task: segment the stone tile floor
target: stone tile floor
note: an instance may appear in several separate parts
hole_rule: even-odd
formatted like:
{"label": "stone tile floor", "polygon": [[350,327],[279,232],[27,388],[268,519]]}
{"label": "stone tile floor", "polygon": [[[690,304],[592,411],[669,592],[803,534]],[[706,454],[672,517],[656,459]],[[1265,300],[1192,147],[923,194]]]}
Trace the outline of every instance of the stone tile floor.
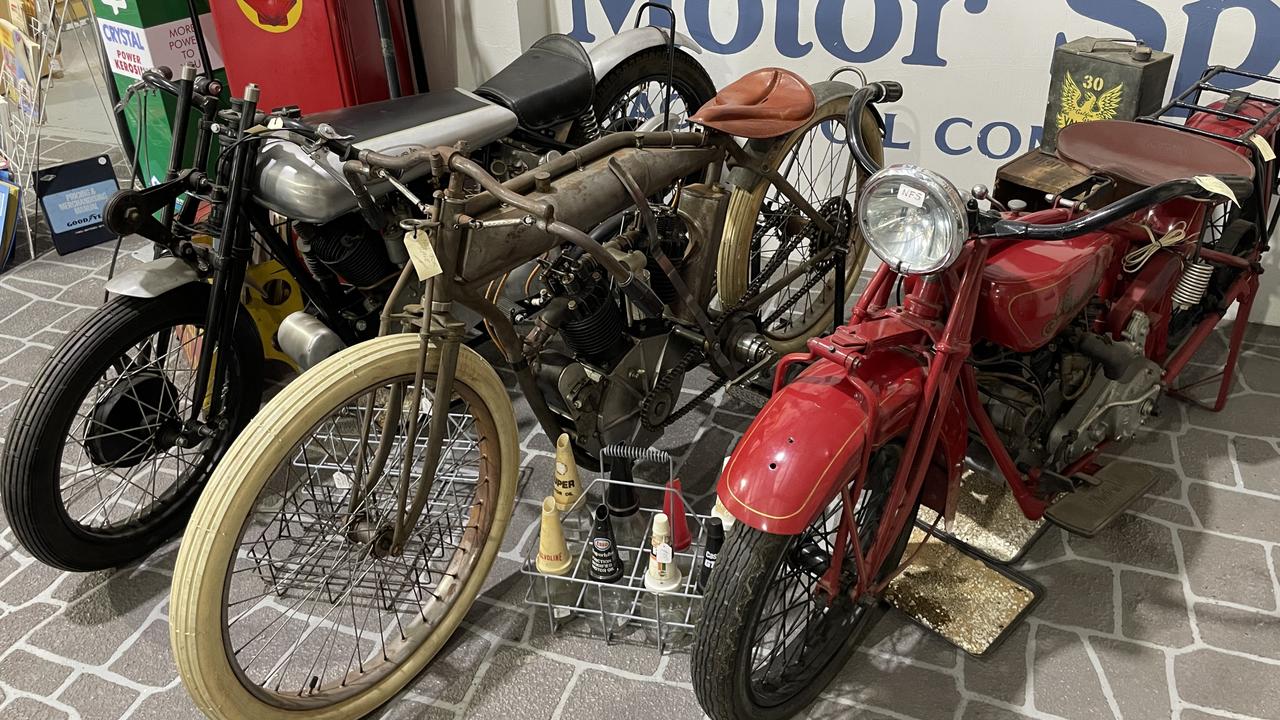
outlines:
{"label": "stone tile floor", "polygon": [[[1007,642],[985,660],[971,658],[891,613],[838,677],[810,717],[915,720],[1003,720],[1015,718],[1145,719],[1280,718],[1280,330],[1253,327],[1230,409],[1217,415],[1166,399],[1161,417],[1129,447],[1116,452],[1156,466],[1162,478],[1151,495],[1095,540],[1082,540],[1050,529],[1020,567],[1047,588],[1047,597]],[[652,649],[626,644],[609,648],[578,633],[551,635],[544,616],[522,605],[525,583],[518,564],[536,538],[537,499],[549,491],[551,446],[524,411],[521,417],[528,476],[504,549],[480,602],[429,670],[380,715],[384,718],[598,718],[622,714],[665,719],[701,717],[690,689],[687,653],[659,658]],[[175,674],[167,638],[167,595],[176,542],[135,567],[87,575],[63,574],[43,567],[24,554],[0,519],[0,718],[166,719],[197,716]],[[47,353],[99,300],[111,252],[102,246],[66,257],[46,256],[0,276],[0,428],[6,428],[14,403]],[[677,457],[687,490],[709,492],[722,456],[750,419],[744,407],[718,395],[716,402],[686,416],[659,444]],[[1216,336],[1192,371],[1206,376],[1224,353],[1225,344]],[[122,268],[139,262],[144,249],[126,243]]]}

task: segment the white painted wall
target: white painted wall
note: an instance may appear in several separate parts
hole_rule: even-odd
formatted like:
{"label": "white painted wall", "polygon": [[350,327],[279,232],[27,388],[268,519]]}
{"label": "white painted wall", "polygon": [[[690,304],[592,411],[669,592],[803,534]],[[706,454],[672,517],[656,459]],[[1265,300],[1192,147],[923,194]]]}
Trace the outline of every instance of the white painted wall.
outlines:
{"label": "white painted wall", "polygon": [[[1280,3],[1275,0],[673,0],[683,30],[708,48],[702,59],[720,85],[758,66],[783,66],[817,82],[841,65],[856,64],[872,78],[898,79],[907,88],[904,101],[890,108],[893,118],[889,162],[915,162],[948,175],[959,187],[991,182],[998,165],[1028,148],[1044,117],[1049,64],[1057,36],[1141,37],[1153,45],[1175,54],[1175,77],[1186,53],[1188,73],[1198,73],[1205,63],[1235,66],[1245,63],[1257,71],[1275,74],[1280,63]],[[443,41],[430,60],[434,86],[474,87],[548,30],[599,40],[630,24],[640,0],[417,0],[427,39]],[[1253,320],[1280,326],[1280,247],[1269,258]],[[1254,87],[1261,94],[1280,95],[1280,88]]]}

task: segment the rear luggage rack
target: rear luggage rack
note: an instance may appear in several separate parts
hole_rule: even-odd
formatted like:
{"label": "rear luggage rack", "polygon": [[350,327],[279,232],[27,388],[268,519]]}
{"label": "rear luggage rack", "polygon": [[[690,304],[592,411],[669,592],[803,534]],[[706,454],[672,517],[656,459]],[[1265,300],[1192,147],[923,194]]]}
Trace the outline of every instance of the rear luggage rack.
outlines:
{"label": "rear luggage rack", "polygon": [[[1254,194],[1259,199],[1256,220],[1259,227],[1267,230],[1261,237],[1270,238],[1280,218],[1280,205],[1268,223],[1266,216],[1267,200],[1264,196],[1266,186],[1265,181],[1267,160],[1261,156],[1261,150],[1252,140],[1257,135],[1267,141],[1271,140],[1260,132],[1272,125],[1280,115],[1280,99],[1266,97],[1247,92],[1225,88],[1214,84],[1213,79],[1221,77],[1234,77],[1273,84],[1280,92],[1280,78],[1221,66],[1213,66],[1206,69],[1201,78],[1154,113],[1136,118],[1138,122],[1160,125],[1243,148],[1254,165]],[[1188,118],[1196,111],[1249,123],[1244,131],[1236,135],[1215,132],[1197,127],[1190,127],[1165,117],[1176,113],[1186,112]],[[1269,111],[1257,118],[1236,112],[1246,101],[1271,106]],[[1203,97],[1205,92],[1225,97],[1224,107],[1210,107]]]}
{"label": "rear luggage rack", "polygon": [[[1153,114],[1138,117],[1136,121],[1160,125],[1230,143],[1247,149],[1252,153],[1258,151],[1250,139],[1263,128],[1271,124],[1280,114],[1280,100],[1220,87],[1211,81],[1219,76],[1230,76],[1275,84],[1280,90],[1280,78],[1219,66],[1214,66],[1207,69],[1199,80]],[[1250,123],[1249,127],[1243,134],[1232,136],[1193,127],[1189,127],[1164,117],[1180,110],[1188,113],[1203,112]],[[1238,103],[1252,101],[1272,106],[1271,110],[1259,119],[1222,108],[1209,107],[1201,97],[1206,92],[1222,95],[1229,99],[1239,98]]]}

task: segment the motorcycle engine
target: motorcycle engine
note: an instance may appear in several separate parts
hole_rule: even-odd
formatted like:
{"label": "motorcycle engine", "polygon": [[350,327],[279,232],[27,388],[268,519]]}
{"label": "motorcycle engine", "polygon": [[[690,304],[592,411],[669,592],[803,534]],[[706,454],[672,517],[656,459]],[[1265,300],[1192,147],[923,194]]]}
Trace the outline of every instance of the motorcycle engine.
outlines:
{"label": "motorcycle engine", "polygon": [[1120,341],[1111,341],[1095,335],[1086,338],[1080,345],[1099,362],[1077,402],[1054,425],[1050,437],[1059,464],[1066,465],[1085,455],[1101,442],[1108,440],[1120,441],[1131,438],[1144,421],[1154,412],[1161,387],[1162,369],[1145,356],[1145,347],[1151,321],[1144,313],[1135,311],[1127,324]]}
{"label": "motorcycle engine", "polygon": [[1061,468],[1082,457],[1104,440],[1121,440],[1132,436],[1153,410],[1161,376],[1160,367],[1145,357],[1144,348],[1149,325],[1147,316],[1137,311],[1128,324],[1122,341],[1111,341],[1090,332],[1081,320],[1049,344],[1030,353],[1017,353],[985,342],[975,347],[972,361],[984,405],[1006,448],[1019,466]]}
{"label": "motorcycle engine", "polygon": [[[683,373],[671,373],[691,345],[688,340],[673,332],[669,322],[655,319],[639,320],[630,316],[611,278],[590,256],[571,246],[545,266],[542,277],[544,286],[539,299],[538,322],[558,332],[559,342],[549,344],[538,355],[538,382],[553,411],[566,420],[578,447],[593,457],[604,447],[617,442],[645,446],[661,433],[644,427],[659,426],[678,403]],[[687,243],[682,224],[674,214],[655,207],[659,219],[660,245],[678,268]],[[675,295],[669,281],[650,259],[647,277],[655,292],[667,302]],[[648,240],[640,235],[636,246],[647,247]]]}
{"label": "motorcycle engine", "polygon": [[1018,353],[986,342],[975,346],[972,362],[975,367],[978,387],[986,410],[1011,456],[1020,464],[1039,467],[1048,456],[1048,431],[1063,405],[1078,396],[1088,373],[1089,360],[1078,353],[1066,351],[1055,341],[1032,353]]}
{"label": "motorcycle engine", "polygon": [[407,257],[392,257],[391,249],[403,254],[403,244],[397,236],[392,242],[370,228],[358,214],[349,214],[323,225],[294,223],[298,238],[297,248],[307,268],[331,298],[341,302],[342,312],[357,330],[376,329],[377,323],[373,317],[381,308],[396,276]]}

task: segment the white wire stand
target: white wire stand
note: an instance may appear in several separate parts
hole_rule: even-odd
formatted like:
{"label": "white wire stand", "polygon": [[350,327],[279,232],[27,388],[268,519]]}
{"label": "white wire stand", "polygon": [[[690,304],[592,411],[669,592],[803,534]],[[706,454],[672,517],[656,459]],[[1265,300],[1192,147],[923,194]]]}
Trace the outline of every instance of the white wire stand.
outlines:
{"label": "white wire stand", "polygon": [[[655,645],[661,655],[669,650],[675,637],[692,633],[700,613],[702,595],[696,588],[697,571],[702,562],[706,539],[706,523],[710,516],[696,514],[683,494],[678,498],[684,506],[693,541],[684,551],[674,552],[673,561],[684,575],[677,590],[662,592],[650,591],[644,583],[650,551],[647,546],[654,516],[661,512],[666,486],[645,482],[629,482],[600,477],[591,481],[563,517],[579,519],[580,532],[572,534],[566,529],[566,540],[573,563],[570,571],[562,576],[548,575],[537,571],[536,560],[539,544],[535,541],[520,570],[532,579],[526,595],[526,604],[544,607],[553,633],[581,618],[595,625],[607,644],[612,644],[620,638],[634,634],[637,628],[645,628],[646,643]],[[588,576],[592,553],[587,541],[593,524],[592,512],[604,499],[610,485],[632,486],[641,498],[640,514],[646,519],[645,532],[637,544],[616,539],[617,550],[626,558],[623,577],[615,583],[593,581]],[[601,451],[601,469],[606,468],[606,459],[651,460],[667,464],[668,483],[672,476],[672,459],[663,451],[614,445]],[[658,499],[657,507],[645,504],[644,497],[655,495]]]}
{"label": "white wire stand", "polygon": [[[54,72],[54,63],[61,41],[69,4],[76,0],[35,0],[36,17],[32,19],[36,31],[35,44],[29,56],[31,77],[18,84],[17,93],[20,99],[18,107],[10,107],[0,146],[0,154],[7,163],[15,184],[19,187],[24,206],[29,203],[35,208],[33,172],[37,170],[41,129],[44,121],[44,108]],[[34,257],[36,251],[34,231],[29,214],[23,206],[19,210],[27,239],[28,251]]]}

